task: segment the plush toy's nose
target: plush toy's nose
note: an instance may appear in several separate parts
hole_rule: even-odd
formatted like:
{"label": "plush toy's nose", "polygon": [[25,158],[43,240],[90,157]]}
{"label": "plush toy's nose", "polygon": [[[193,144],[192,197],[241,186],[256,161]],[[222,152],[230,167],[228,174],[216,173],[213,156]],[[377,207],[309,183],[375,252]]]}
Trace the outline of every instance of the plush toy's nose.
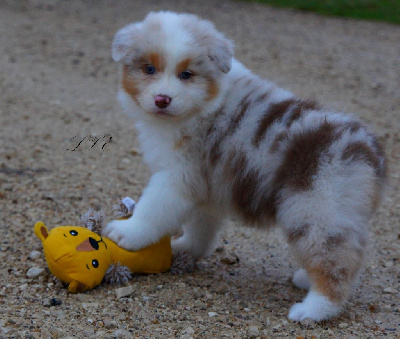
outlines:
{"label": "plush toy's nose", "polygon": [[94,238],[90,237],[89,238],[85,240],[76,247],[76,250],[79,252],[88,252],[92,251],[97,250],[99,249],[99,245],[97,241]]}
{"label": "plush toy's nose", "polygon": [[155,105],[160,108],[166,108],[170,103],[172,99],[166,95],[160,95],[162,94],[155,96]]}

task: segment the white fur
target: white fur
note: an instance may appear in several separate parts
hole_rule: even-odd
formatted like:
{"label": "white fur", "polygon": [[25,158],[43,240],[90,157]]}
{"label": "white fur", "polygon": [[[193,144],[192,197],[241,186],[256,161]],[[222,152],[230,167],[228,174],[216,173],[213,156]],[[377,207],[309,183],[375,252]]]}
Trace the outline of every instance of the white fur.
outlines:
{"label": "white fur", "polygon": [[305,269],[298,269],[295,273],[293,277],[292,282],[300,289],[304,289],[309,290],[311,286],[311,282]]}
{"label": "white fur", "polygon": [[[260,208],[269,204],[267,197],[272,196],[276,209],[275,218],[291,241],[291,248],[303,269],[295,274],[293,281],[299,288],[311,289],[303,302],[293,306],[289,314],[290,320],[301,321],[309,317],[316,321],[327,319],[338,314],[349,293],[349,287],[360,266],[367,237],[366,226],[373,210],[372,203],[383,177],[384,159],[380,156],[373,136],[362,126],[352,129],[349,124],[360,124],[356,119],[338,113],[317,109],[296,100],[293,94],[257,77],[233,58],[233,44],[209,22],[191,15],[161,12],[149,14],[143,22],[130,25],[118,31],[113,43],[113,59],[131,67],[126,75],[139,89],[128,93],[123,87],[117,96],[125,112],[135,118],[141,150],[146,163],[152,171],[152,176],[130,220],[109,222],[103,233],[126,249],[135,250],[154,243],[166,234],[173,234],[183,229],[184,235],[173,242],[174,252],[187,251],[197,258],[209,253],[224,218],[231,215],[255,217],[257,224],[265,224],[272,216]],[[336,134],[326,148],[313,155],[319,163],[312,178],[312,185],[299,189],[283,182],[278,185],[274,181],[278,173],[290,182],[291,177],[282,170],[298,137],[318,131],[325,124],[330,124]],[[142,74],[140,60],[155,51],[163,56],[164,68],[153,75]],[[179,63],[189,57],[194,64],[195,76],[189,81],[182,80],[176,70]],[[285,101],[289,102],[282,115],[267,121],[269,109]],[[166,95],[172,99],[169,106],[162,109],[163,116],[153,100],[158,95]],[[357,153],[345,154],[357,143],[364,143]],[[292,119],[292,114],[304,104],[300,118]],[[219,91],[214,97],[209,95],[212,82]],[[329,289],[330,297],[320,294],[325,287]],[[379,158],[379,167],[370,161]],[[339,283],[332,286],[330,278]],[[297,175],[303,181],[301,170]],[[333,302],[329,298],[342,299]]]}
{"label": "white fur", "polygon": [[335,304],[330,301],[324,296],[319,293],[314,291],[310,291],[306,297],[301,303],[297,303],[291,307],[288,318],[291,320],[301,322],[307,319],[314,321],[319,321],[331,318],[339,314],[341,310],[340,306]]}

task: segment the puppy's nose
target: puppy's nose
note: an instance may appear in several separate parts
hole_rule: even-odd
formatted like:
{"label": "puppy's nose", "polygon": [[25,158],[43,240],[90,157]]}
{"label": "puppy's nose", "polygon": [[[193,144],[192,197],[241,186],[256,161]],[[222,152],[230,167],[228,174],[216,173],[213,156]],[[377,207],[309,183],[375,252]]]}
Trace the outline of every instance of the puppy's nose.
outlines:
{"label": "puppy's nose", "polygon": [[170,103],[172,99],[169,97],[165,95],[157,95],[155,98],[155,105],[160,108],[166,108]]}

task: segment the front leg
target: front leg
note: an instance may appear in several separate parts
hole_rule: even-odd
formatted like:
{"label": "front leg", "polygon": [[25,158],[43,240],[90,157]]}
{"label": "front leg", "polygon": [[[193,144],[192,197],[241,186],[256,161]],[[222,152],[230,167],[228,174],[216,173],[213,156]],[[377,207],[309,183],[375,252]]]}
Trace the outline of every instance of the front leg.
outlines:
{"label": "front leg", "polygon": [[109,222],[101,234],[116,242],[119,246],[128,250],[138,250],[159,241],[163,236],[171,234],[179,230],[193,206],[190,200],[183,197],[181,184],[179,180],[167,171],[162,171],[153,175],[148,184],[135,208],[133,216],[126,220],[116,220]]}

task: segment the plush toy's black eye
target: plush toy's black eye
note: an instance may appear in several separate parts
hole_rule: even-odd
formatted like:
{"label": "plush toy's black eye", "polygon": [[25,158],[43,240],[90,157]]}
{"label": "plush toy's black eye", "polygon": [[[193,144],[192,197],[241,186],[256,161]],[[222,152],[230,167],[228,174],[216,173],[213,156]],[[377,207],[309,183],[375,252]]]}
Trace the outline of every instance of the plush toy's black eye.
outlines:
{"label": "plush toy's black eye", "polygon": [[145,67],[145,72],[148,74],[154,74],[156,71],[155,67],[150,65],[149,65]]}
{"label": "plush toy's black eye", "polygon": [[73,236],[77,236],[78,234],[78,232],[74,230],[71,230],[69,233]]}
{"label": "plush toy's black eye", "polygon": [[181,79],[187,79],[191,78],[192,74],[192,73],[188,71],[185,71],[181,73],[180,76]]}
{"label": "plush toy's black eye", "polygon": [[93,259],[92,261],[92,265],[94,268],[98,268],[99,264],[98,260],[97,259]]}

